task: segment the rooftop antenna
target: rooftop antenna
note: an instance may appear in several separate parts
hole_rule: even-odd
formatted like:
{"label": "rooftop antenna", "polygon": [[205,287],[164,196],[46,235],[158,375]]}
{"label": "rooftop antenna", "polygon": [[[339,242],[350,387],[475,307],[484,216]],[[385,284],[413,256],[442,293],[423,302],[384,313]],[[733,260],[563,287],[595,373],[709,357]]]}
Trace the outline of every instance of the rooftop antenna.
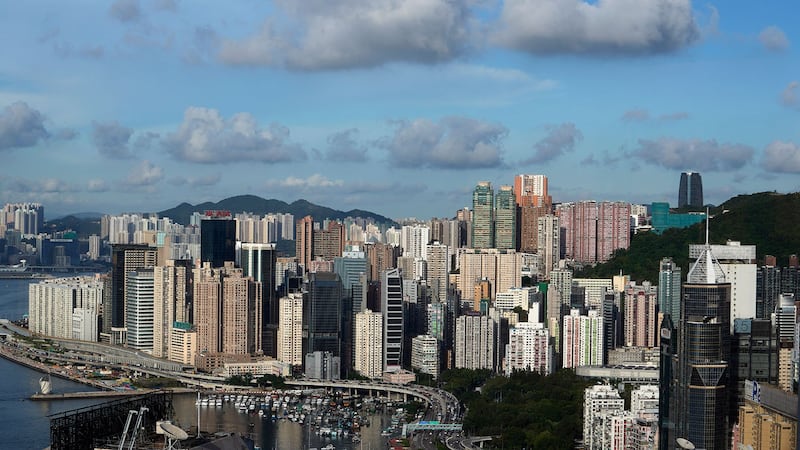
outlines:
{"label": "rooftop antenna", "polygon": [[706,247],[710,247],[709,240],[709,224],[710,220],[709,209],[707,206],[706,211],[706,232],[705,241]]}

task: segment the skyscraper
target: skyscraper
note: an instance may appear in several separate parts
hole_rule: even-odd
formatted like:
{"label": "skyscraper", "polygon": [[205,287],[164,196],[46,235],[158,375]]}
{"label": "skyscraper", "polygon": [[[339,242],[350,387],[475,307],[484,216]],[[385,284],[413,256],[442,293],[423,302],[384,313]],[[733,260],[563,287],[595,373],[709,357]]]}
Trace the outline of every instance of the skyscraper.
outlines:
{"label": "skyscraper", "polygon": [[303,294],[299,293],[289,293],[284,297],[279,300],[280,310],[280,324],[278,330],[277,359],[283,362],[296,366],[301,366],[303,362],[302,341]]}
{"label": "skyscraper", "polygon": [[656,294],[657,288],[646,281],[641,285],[630,283],[625,289],[625,314],[624,329],[626,346],[645,347],[651,348],[656,346],[657,337],[656,305],[657,301]]}
{"label": "skyscraper", "polygon": [[549,279],[551,270],[556,268],[560,258],[560,233],[559,218],[553,215],[548,214],[538,218],[537,223],[537,251],[541,258],[541,262],[540,273],[543,279]]}
{"label": "skyscraper", "polygon": [[317,272],[309,275],[309,287],[304,300],[304,326],[308,331],[303,335],[307,337],[307,343],[304,347],[304,353],[312,353],[317,351],[330,352],[335,356],[341,356],[342,308],[342,285],[341,280],[337,274],[328,272]]}
{"label": "skyscraper", "polygon": [[304,270],[307,271],[310,267],[310,263],[313,259],[313,244],[314,224],[312,216],[306,216],[296,222],[296,256],[298,263],[302,265]]}
{"label": "skyscraper", "polygon": [[472,233],[472,248],[478,249],[489,248],[494,248],[494,192],[490,182],[483,181],[478,183],[473,192]]}
{"label": "skyscraper", "polygon": [[232,219],[229,211],[205,211],[205,217],[201,222],[201,262],[211,262],[212,268],[223,267],[226,261],[236,261],[236,221]]}
{"label": "skyscraper", "polygon": [[383,318],[381,314],[373,312],[369,309],[356,313],[355,328],[354,351],[355,359],[354,368],[363,376],[371,378],[380,378],[383,371]]}
{"label": "skyscraper", "polygon": [[394,371],[400,368],[402,360],[403,327],[403,292],[402,281],[399,269],[390,269],[381,273],[381,312],[384,320],[383,335],[383,351],[384,359],[383,370],[388,371]]}
{"label": "skyscraper", "polygon": [[670,258],[663,258],[660,263],[659,274],[658,293],[657,297],[658,301],[659,311],[664,315],[670,315],[673,324],[677,324],[680,318],[680,305],[681,301],[680,297],[681,289],[681,268]]}
{"label": "skyscraper", "polygon": [[515,176],[514,187],[514,192],[516,199],[517,205],[521,207],[523,206],[544,207],[549,210],[552,200],[548,193],[548,178],[544,175],[534,175],[520,174]]}
{"label": "skyscraper", "polygon": [[[157,249],[144,245],[134,245],[123,244],[112,246],[111,297],[108,303],[104,300],[103,326],[103,332],[110,333],[112,328],[124,328],[126,323],[126,274],[137,269],[156,266],[157,262]],[[115,340],[111,343],[119,343]]]}
{"label": "skyscraper", "polygon": [[710,450],[726,449],[729,442],[728,431],[729,402],[731,385],[730,363],[730,312],[731,284],[726,282],[724,272],[712,253],[706,232],[706,251],[698,258],[687,275],[687,280],[683,287],[678,343],[673,385],[670,394],[670,409],[675,422],[674,435],[670,436],[668,442],[675,442],[675,438],[686,438],[699,448]]}
{"label": "skyscraper", "polygon": [[153,315],[154,303],[153,290],[154,286],[153,269],[138,269],[127,274],[126,279],[126,296],[127,314],[126,318],[127,338],[127,346],[136,350],[151,354],[153,350]]}
{"label": "skyscraper", "polygon": [[279,307],[276,295],[276,259],[275,244],[251,243],[242,243],[240,248],[238,261],[245,277],[250,277],[260,283],[261,289],[262,308],[260,312],[262,327],[260,331],[262,345],[265,355],[275,357],[277,356],[277,332],[279,324]]}
{"label": "skyscraper", "polygon": [[501,186],[495,199],[494,218],[494,247],[500,249],[516,249],[516,203],[513,191],[511,186]]}
{"label": "skyscraper", "polygon": [[693,208],[699,208],[703,206],[703,192],[701,175],[696,172],[682,172],[680,180],[678,206],[680,208],[688,207]]}

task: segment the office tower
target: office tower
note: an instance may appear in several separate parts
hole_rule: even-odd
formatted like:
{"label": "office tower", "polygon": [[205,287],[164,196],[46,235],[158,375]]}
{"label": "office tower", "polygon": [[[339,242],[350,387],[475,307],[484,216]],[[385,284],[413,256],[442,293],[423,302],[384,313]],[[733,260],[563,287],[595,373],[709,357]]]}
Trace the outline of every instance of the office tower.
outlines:
{"label": "office tower", "polygon": [[355,359],[353,368],[363,376],[374,379],[381,378],[383,371],[383,330],[384,320],[381,313],[377,313],[368,309],[356,314],[354,345],[353,351]]}
{"label": "office tower", "polygon": [[630,203],[622,202],[602,202],[598,204],[597,227],[597,262],[604,262],[611,258],[614,252],[619,249],[627,249],[630,245],[631,225],[630,227],[631,207]]}
{"label": "office tower", "polygon": [[797,344],[795,341],[795,330],[797,323],[797,312],[794,294],[787,293],[779,295],[779,300],[774,313],[774,321],[777,335],[778,347],[778,386],[785,391],[792,392],[795,367],[794,369],[793,350]]}
{"label": "office tower", "polygon": [[449,265],[450,259],[448,246],[436,241],[427,246],[427,283],[431,290],[431,300],[446,303],[447,288],[448,286],[450,269]]}
{"label": "office tower", "polygon": [[537,252],[541,258],[540,273],[543,279],[550,279],[550,272],[557,267],[560,259],[560,230],[559,219],[557,216],[548,214],[538,218],[537,227]]}
{"label": "office tower", "polygon": [[670,313],[665,314],[660,326],[659,383],[658,437],[658,444],[657,448],[662,449],[671,447],[678,436],[676,426],[681,412],[676,409],[680,406],[677,397],[677,372],[678,368],[677,359],[677,345],[678,331]]}
{"label": "office tower", "polygon": [[603,364],[608,364],[608,352],[618,347],[620,347],[623,341],[623,322],[620,307],[621,294],[613,291],[607,291],[604,297],[602,307],[603,326],[604,354]]}
{"label": "office tower", "polygon": [[341,280],[337,274],[326,272],[317,272],[309,274],[308,290],[304,299],[304,315],[303,326],[308,330],[304,334],[304,353],[312,353],[318,351],[327,351],[337,356],[341,355],[342,319],[342,302],[343,296]]}
{"label": "office tower", "polygon": [[781,292],[781,269],[773,265],[765,265],[757,268],[756,279],[756,318],[767,319],[774,310],[779,296]]}
{"label": "office tower", "polygon": [[692,208],[700,208],[704,205],[702,181],[700,173],[694,172],[682,172],[680,179],[678,207],[683,208],[687,207]]}
{"label": "office tower", "polygon": [[595,385],[587,388],[584,393],[583,422],[583,434],[584,448],[587,450],[607,450],[603,446],[603,418],[624,412],[624,399],[621,398],[618,391],[609,385]]}
{"label": "office tower", "polygon": [[302,265],[304,270],[307,271],[313,258],[314,228],[313,218],[310,216],[305,216],[305,217],[297,221],[296,230],[296,256],[298,263]]}
{"label": "office tower", "polygon": [[154,298],[153,293],[154,287],[153,268],[148,269],[138,269],[127,274],[126,281],[126,296],[127,314],[126,318],[127,338],[127,346],[134,349],[150,354],[153,350],[153,320]]}
{"label": "office tower", "polygon": [[690,269],[683,290],[678,340],[677,365],[674,375],[674,391],[670,393],[670,400],[676,403],[669,408],[675,422],[674,435],[670,436],[668,442],[673,442],[679,437],[687,439],[697,447],[709,450],[726,449],[729,442],[727,421],[729,412],[730,382],[730,296],[731,284],[726,282],[724,272],[716,260],[708,243],[708,231],[707,227],[705,250]]}
{"label": "office tower", "polygon": [[126,325],[126,273],[143,268],[157,266],[157,249],[145,245],[129,244],[112,245],[111,269],[111,295],[110,302],[104,304],[103,333],[111,333],[112,328],[123,329]]}
{"label": "office tower", "polygon": [[495,309],[502,311],[511,311],[518,307],[524,311],[531,311],[528,322],[539,322],[539,305],[536,301],[538,292],[537,288],[531,287],[515,287],[503,292],[497,292],[494,304]]}
{"label": "office tower", "polygon": [[479,182],[473,192],[472,231],[471,236],[472,248],[479,249],[494,248],[495,245],[494,240],[494,192],[490,182]]}
{"label": "office tower", "polygon": [[397,260],[400,255],[401,247],[380,243],[365,243],[366,256],[369,262],[369,281],[376,281],[380,279],[380,273],[385,270],[397,267]]}
{"label": "office tower", "polygon": [[779,380],[778,369],[779,350],[777,333],[769,319],[735,319],[734,332],[731,344],[731,374],[736,383],[737,393],[744,396],[744,385],[746,379],[761,383],[777,385]]}
{"label": "office tower", "polygon": [[260,284],[262,290],[261,295],[262,308],[259,312],[261,319],[261,344],[265,355],[275,357],[277,356],[277,332],[279,325],[279,307],[276,292],[276,272],[277,258],[274,244],[242,242],[239,249],[238,264],[241,268],[244,277],[249,277]]}
{"label": "office tower", "polygon": [[657,288],[646,281],[639,285],[631,282],[625,290],[625,311],[624,320],[625,346],[642,347],[652,348],[656,346],[657,319],[656,315],[657,293]]}
{"label": "office tower", "polygon": [[201,262],[210,262],[212,267],[223,267],[226,261],[234,262],[236,259],[236,223],[231,217],[229,211],[206,211],[200,227],[201,233]]}
{"label": "office tower", "polygon": [[98,323],[99,313],[103,300],[104,285],[100,280],[90,277],[71,277],[45,280],[29,284],[28,291],[29,331],[37,335],[48,336],[66,339],[97,341],[98,337]]}
{"label": "office tower", "polygon": [[411,368],[419,370],[420,373],[431,375],[433,379],[437,379],[439,375],[439,344],[437,339],[432,336],[423,334],[412,338]]}
{"label": "office tower", "polygon": [[603,338],[603,317],[595,310],[588,311],[588,315],[581,315],[579,310],[572,309],[569,315],[565,315],[563,319],[563,368],[572,368],[589,365],[602,365],[604,357]]}
{"label": "office tower", "polygon": [[345,228],[341,223],[334,221],[329,221],[325,229],[314,231],[313,236],[312,259],[320,259],[330,261],[337,257],[341,256],[345,245]]}
{"label": "office tower", "polygon": [[488,369],[493,370],[495,366],[494,356],[495,352],[495,336],[497,332],[497,325],[493,318],[475,313],[460,316],[456,320],[454,345],[455,357],[455,368],[463,368],[476,370],[481,369]]}
{"label": "office tower", "polygon": [[381,272],[380,294],[381,300],[381,311],[384,321],[383,333],[384,355],[383,369],[390,372],[400,370],[402,359],[402,347],[404,327],[403,320],[403,292],[401,276],[399,269],[391,269]]}
{"label": "office tower", "polygon": [[303,363],[303,352],[302,341],[303,325],[302,321],[303,315],[303,293],[289,293],[285,296],[280,298],[279,303],[280,312],[279,317],[277,356],[278,360],[294,366],[301,366]]}
{"label": "office tower", "polygon": [[190,312],[189,308],[192,303],[191,273],[192,267],[190,261],[183,261],[167,260],[163,264],[153,267],[154,287],[153,295],[154,299],[153,320],[153,356],[166,359],[170,354],[169,346],[171,341],[171,333],[175,322],[191,323]]}
{"label": "office tower", "polygon": [[422,259],[426,259],[427,253],[427,246],[430,242],[430,228],[422,224],[416,224],[414,225],[406,225],[401,228],[400,243],[402,250],[402,256]]}
{"label": "office tower", "polygon": [[552,200],[548,193],[548,178],[544,175],[534,175],[520,174],[515,176],[513,192],[515,194],[517,205],[521,207],[527,205],[535,207],[544,207],[548,208],[552,205]]}
{"label": "office tower", "polygon": [[680,319],[681,287],[681,268],[670,258],[663,258],[660,263],[659,272],[658,295],[657,293],[659,312],[665,315],[670,314],[673,324],[677,324]]}
{"label": "office tower", "polygon": [[515,371],[535,371],[545,375],[552,373],[553,369],[553,355],[549,331],[545,328],[543,323],[533,322],[520,322],[509,329],[509,340],[505,350],[505,372],[508,377]]}
{"label": "office tower", "polygon": [[354,363],[353,345],[355,333],[355,315],[367,308],[366,300],[368,268],[365,252],[357,245],[347,245],[342,255],[334,259],[334,272],[338,274],[342,282],[343,289],[342,318],[342,353],[341,358],[344,375],[348,374]]}
{"label": "office tower", "polygon": [[516,209],[516,201],[511,186],[501,186],[494,200],[494,247],[503,250],[514,250],[517,248],[516,241],[516,220],[517,216]]}

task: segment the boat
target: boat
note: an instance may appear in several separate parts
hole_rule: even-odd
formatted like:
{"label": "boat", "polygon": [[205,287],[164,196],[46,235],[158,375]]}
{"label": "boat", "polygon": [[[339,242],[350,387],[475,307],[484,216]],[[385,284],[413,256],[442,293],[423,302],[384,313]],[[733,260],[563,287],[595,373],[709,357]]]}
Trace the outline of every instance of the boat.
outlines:
{"label": "boat", "polygon": [[10,274],[20,273],[24,272],[28,270],[27,261],[22,259],[19,264],[11,265],[0,265],[0,273],[12,273]]}

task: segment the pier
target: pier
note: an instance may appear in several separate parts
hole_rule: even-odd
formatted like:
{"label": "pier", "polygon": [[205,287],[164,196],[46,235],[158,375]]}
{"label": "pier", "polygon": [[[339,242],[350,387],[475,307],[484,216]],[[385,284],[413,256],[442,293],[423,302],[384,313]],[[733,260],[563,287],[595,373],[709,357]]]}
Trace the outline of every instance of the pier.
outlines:
{"label": "pier", "polygon": [[57,393],[45,394],[37,393],[32,395],[29,399],[36,401],[48,401],[55,400],[78,399],[108,398],[119,397],[128,397],[147,394],[155,391],[150,389],[142,389],[140,390],[108,391],[91,391],[87,392]]}

